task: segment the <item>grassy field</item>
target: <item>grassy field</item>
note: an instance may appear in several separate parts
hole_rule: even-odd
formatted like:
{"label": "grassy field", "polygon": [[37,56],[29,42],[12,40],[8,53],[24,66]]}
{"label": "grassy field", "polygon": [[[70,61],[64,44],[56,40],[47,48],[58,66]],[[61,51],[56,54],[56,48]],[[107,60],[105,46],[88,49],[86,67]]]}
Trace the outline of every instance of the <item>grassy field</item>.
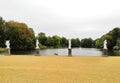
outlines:
{"label": "grassy field", "polygon": [[120,57],[73,57],[55,56],[0,56],[0,83],[120,83]]}

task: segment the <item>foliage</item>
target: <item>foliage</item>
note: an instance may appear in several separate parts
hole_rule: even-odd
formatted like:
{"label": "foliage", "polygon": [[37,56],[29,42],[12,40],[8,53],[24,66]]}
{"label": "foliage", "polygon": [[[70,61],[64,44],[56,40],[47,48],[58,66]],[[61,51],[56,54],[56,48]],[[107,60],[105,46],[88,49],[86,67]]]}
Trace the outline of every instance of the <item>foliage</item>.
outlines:
{"label": "foliage", "polygon": [[34,30],[33,32],[32,28],[28,28],[28,27],[25,23],[21,23],[12,21],[10,21],[6,23],[6,30],[5,31],[7,35],[7,39],[10,40],[10,45],[11,49],[18,50],[23,49],[27,49],[25,50],[30,49],[34,49],[35,48],[35,44],[36,40],[34,34]]}
{"label": "foliage", "polygon": [[40,43],[39,42],[39,46],[42,50],[43,49],[47,48],[47,46],[45,46]]}
{"label": "foliage", "polygon": [[68,40],[64,37],[62,37],[60,41],[61,46],[63,47],[67,47],[68,45]]}
{"label": "foliage", "polygon": [[0,52],[4,52],[6,50],[4,48],[0,48]]}
{"label": "foliage", "polygon": [[92,46],[92,42],[94,41],[90,38],[85,38],[81,40],[81,47],[91,48]]}
{"label": "foliage", "polygon": [[117,39],[117,44],[116,44],[120,49],[120,38]]}
{"label": "foliage", "polygon": [[[61,37],[57,35],[51,36],[53,37],[49,36],[48,37],[44,34],[46,33],[40,32],[37,37],[39,41],[40,45],[47,47],[48,47],[52,48],[50,47],[57,48],[64,47],[68,47],[68,42],[67,38],[63,37]],[[80,46],[80,42],[79,38],[74,39],[74,37],[71,41],[72,45],[72,47],[79,47]]]}
{"label": "foliage", "polygon": [[52,37],[48,36],[46,42],[45,40],[45,45],[49,47],[53,47],[54,45],[54,41]]}
{"label": "foliage", "polygon": [[5,19],[4,21],[2,17],[0,17],[0,47],[4,48],[5,46],[5,35],[4,31],[5,27]]}
{"label": "foliage", "polygon": [[80,42],[79,38],[74,39],[74,38],[71,39],[72,47],[80,47]]}
{"label": "foliage", "polygon": [[120,49],[119,46],[114,46],[113,49],[114,50],[116,51]]}
{"label": "foliage", "polygon": [[98,48],[103,48],[103,41],[99,38],[95,40],[95,47]]}
{"label": "foliage", "polygon": [[38,38],[39,42],[43,45],[45,45],[45,40],[46,42],[47,38],[45,34],[45,33],[42,32],[38,34]]}
{"label": "foliage", "polygon": [[101,48],[99,47],[103,47],[103,43],[106,38],[107,42],[107,45],[108,49],[113,49],[115,45],[116,46],[119,46],[120,48],[120,28],[116,27],[118,28],[115,28],[111,31],[110,31],[106,34],[101,37],[102,38],[97,39],[95,43],[96,47]]}
{"label": "foliage", "polygon": [[61,40],[59,36],[55,35],[52,37],[54,41],[54,47],[57,48],[61,47],[60,43],[60,39]]}

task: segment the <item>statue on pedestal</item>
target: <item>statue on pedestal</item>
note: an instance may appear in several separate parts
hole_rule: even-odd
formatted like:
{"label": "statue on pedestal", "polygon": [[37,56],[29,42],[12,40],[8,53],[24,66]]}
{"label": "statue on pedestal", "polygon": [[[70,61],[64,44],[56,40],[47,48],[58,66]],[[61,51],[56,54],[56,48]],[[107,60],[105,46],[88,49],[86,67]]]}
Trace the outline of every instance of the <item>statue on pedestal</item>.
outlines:
{"label": "statue on pedestal", "polygon": [[69,39],[68,42],[68,56],[72,56],[72,52],[71,45],[71,39]]}
{"label": "statue on pedestal", "polygon": [[40,50],[39,45],[39,41],[37,39],[36,44],[36,55],[40,55]]}
{"label": "statue on pedestal", "polygon": [[104,56],[107,56],[108,52],[107,45],[107,40],[104,40],[104,47],[103,48]]}
{"label": "statue on pedestal", "polygon": [[6,47],[7,55],[9,55],[11,54],[10,47],[10,41],[8,41],[10,40],[6,41],[5,45],[8,47]]}

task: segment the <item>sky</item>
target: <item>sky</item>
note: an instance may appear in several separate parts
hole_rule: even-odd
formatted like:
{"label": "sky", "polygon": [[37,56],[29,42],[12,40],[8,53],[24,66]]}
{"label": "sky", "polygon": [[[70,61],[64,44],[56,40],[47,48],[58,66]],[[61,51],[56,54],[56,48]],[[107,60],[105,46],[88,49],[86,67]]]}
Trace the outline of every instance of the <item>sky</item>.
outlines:
{"label": "sky", "polygon": [[12,20],[25,23],[31,28],[33,28],[34,31],[36,35],[40,32],[44,32],[48,36],[58,35],[62,37],[63,36],[67,38],[80,38],[80,39],[84,38],[88,38],[90,37],[94,39],[99,38],[111,30],[116,27],[120,27],[120,0],[0,0],[0,16],[3,17],[4,20],[8,21]]}

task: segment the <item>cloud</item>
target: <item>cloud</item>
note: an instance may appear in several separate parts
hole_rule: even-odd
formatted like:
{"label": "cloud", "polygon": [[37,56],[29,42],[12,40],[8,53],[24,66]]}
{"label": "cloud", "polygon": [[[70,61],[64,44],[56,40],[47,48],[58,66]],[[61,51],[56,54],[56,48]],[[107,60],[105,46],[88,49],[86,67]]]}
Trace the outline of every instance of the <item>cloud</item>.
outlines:
{"label": "cloud", "polygon": [[28,24],[29,27],[33,28],[36,34],[37,34],[42,31],[43,32],[44,32],[48,35],[53,35],[58,34],[56,35],[64,36],[69,38],[76,37],[82,38],[87,37],[97,38],[108,32],[108,31],[113,29],[115,27],[119,27],[120,17],[120,7],[119,5],[120,1],[118,0],[2,0],[1,3],[0,8],[1,12],[0,14],[6,21],[13,20],[23,22],[27,24]]}

